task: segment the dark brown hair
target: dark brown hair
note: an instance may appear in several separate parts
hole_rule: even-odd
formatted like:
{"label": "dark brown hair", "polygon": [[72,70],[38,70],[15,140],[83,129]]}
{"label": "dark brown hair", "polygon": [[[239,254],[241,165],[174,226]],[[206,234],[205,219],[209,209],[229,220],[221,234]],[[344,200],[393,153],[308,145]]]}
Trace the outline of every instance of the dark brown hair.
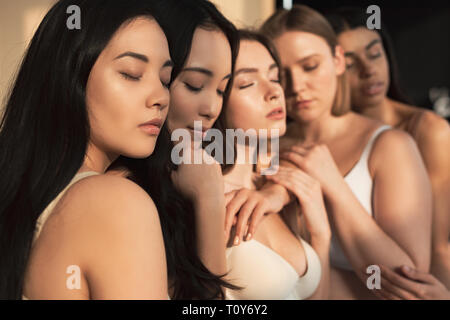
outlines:
{"label": "dark brown hair", "polygon": [[[407,104],[412,104],[411,98],[407,96],[401,86],[400,81],[399,71],[393,48],[393,44],[386,25],[381,21],[381,29],[373,29],[380,36],[382,43],[388,62],[390,83],[387,94],[388,97]],[[366,24],[367,16],[364,8],[350,7],[343,7],[330,12],[325,15],[338,37],[343,32],[356,29],[360,27],[367,28]]]}

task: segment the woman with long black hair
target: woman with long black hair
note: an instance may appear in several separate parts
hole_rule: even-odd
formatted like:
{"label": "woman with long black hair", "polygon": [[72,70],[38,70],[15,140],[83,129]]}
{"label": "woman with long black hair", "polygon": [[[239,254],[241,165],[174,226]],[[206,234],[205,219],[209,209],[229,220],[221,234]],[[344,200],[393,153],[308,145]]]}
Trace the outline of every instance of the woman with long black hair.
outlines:
{"label": "woman with long black hair", "polygon": [[[6,299],[30,298],[35,299],[166,299],[168,292],[166,257],[167,252],[169,276],[178,268],[172,279],[177,285],[173,297],[196,298],[220,297],[221,285],[228,285],[204,266],[197,254],[190,225],[176,222],[187,216],[177,211],[182,203],[187,215],[194,206],[189,195],[189,169],[178,174],[177,187],[171,182],[167,152],[171,140],[163,123],[167,114],[172,67],[167,40],[160,26],[164,25],[163,1],[119,0],[71,1],[61,0],[51,8],[34,35],[8,99],[0,133],[0,169],[3,175],[0,186],[0,297]],[[81,30],[66,29],[67,8],[76,4],[81,10]],[[120,176],[102,174],[109,168],[124,161],[129,166],[131,181]],[[155,157],[154,162],[145,161],[153,152]],[[165,251],[163,236],[168,245]],[[182,197],[177,189],[185,192]]]}
{"label": "woman with long black hair", "polygon": [[[109,165],[119,157],[146,158],[153,152],[158,134],[166,116],[169,99],[168,89],[172,65],[166,38],[157,21],[156,11],[152,10],[151,2],[114,0],[78,1],[61,0],[53,6],[42,21],[29,46],[8,99],[0,133],[0,168],[3,177],[0,182],[0,297],[4,299],[58,299],[167,298],[166,266],[163,240],[157,211],[152,200],[144,190],[128,180],[103,174]],[[67,9],[71,5],[78,5],[82,16],[81,30],[70,30],[66,27]],[[140,83],[135,82],[137,72],[142,72]]]}
{"label": "woman with long black hair", "polygon": [[[219,164],[182,164],[176,167],[171,159],[172,143],[166,143],[171,133],[178,129],[189,131],[190,137],[194,135],[194,120],[202,121],[203,130],[214,128],[224,131],[223,127],[216,120],[229,94],[233,70],[239,44],[237,30],[216,8],[213,4],[205,0],[166,0],[159,3],[158,9],[163,17],[161,24],[167,36],[174,65],[170,90],[171,98],[168,117],[156,146],[155,155],[142,161],[126,158],[116,162],[110,169],[110,174],[125,174],[144,188],[155,200],[162,226],[168,266],[169,292],[172,299],[198,299],[225,298],[223,287],[238,289],[221,278],[226,272],[224,222],[225,202],[222,173]],[[177,190],[183,191],[183,197],[178,196]],[[226,170],[230,165],[223,164],[222,169]]]}

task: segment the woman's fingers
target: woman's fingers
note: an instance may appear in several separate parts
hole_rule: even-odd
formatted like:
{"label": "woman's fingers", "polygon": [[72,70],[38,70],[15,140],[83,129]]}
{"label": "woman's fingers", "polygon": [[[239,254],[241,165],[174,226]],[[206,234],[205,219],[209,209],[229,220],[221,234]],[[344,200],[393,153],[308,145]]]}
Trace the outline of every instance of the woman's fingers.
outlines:
{"label": "woman's fingers", "polygon": [[402,272],[407,278],[425,283],[431,284],[435,284],[438,282],[431,274],[418,271],[408,266],[402,266],[401,270]]}
{"label": "woman's fingers", "polygon": [[298,153],[291,151],[288,151],[280,153],[280,158],[289,161],[300,168],[303,168],[304,164],[304,156],[303,156]]}
{"label": "woman's fingers", "polygon": [[388,287],[398,292],[402,291],[402,297],[405,299],[409,299],[415,297],[419,297],[419,293],[421,289],[421,284],[410,280],[398,274],[393,270],[382,265],[381,264],[380,268],[382,280],[388,281]]}
{"label": "woman's fingers", "polygon": [[236,218],[236,216],[240,209],[247,199],[243,193],[244,192],[239,192],[235,193],[233,198],[229,201],[226,207],[225,226],[225,230],[226,238],[228,239],[231,229]]}
{"label": "woman's fingers", "polygon": [[253,211],[252,215],[251,216],[249,225],[248,232],[245,239],[246,241],[250,240],[255,233],[256,230],[259,224],[264,216],[266,208],[262,204],[258,204]]}
{"label": "woman's fingers", "polygon": [[283,186],[291,192],[295,194],[301,204],[304,199],[305,195],[311,190],[313,182],[312,178],[311,178],[304,173],[299,170],[295,170],[283,169],[285,170],[280,170],[280,172],[270,178],[275,182]]}
{"label": "woman's fingers", "polygon": [[248,223],[249,218],[253,211],[257,203],[254,201],[247,201],[242,207],[239,212],[239,214],[237,218],[236,229],[236,235],[233,243],[234,245],[238,245],[241,241],[243,239],[244,233],[245,232],[247,231]]}
{"label": "woman's fingers", "polygon": [[231,191],[225,194],[225,204],[228,205],[228,204],[234,197],[237,191],[238,190],[234,190],[232,191]]}
{"label": "woman's fingers", "polygon": [[392,283],[386,278],[382,276],[381,279],[381,288],[382,292],[388,292],[400,299],[411,300],[417,300],[416,296],[410,292],[405,290],[393,283]]}

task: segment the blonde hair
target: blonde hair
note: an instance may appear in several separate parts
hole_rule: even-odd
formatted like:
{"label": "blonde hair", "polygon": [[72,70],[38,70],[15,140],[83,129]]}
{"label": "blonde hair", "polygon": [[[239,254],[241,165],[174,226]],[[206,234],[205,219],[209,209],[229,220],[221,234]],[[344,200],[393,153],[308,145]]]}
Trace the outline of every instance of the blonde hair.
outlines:
{"label": "blonde hair", "polygon": [[[301,31],[311,33],[321,37],[326,41],[330,48],[334,57],[336,53],[337,37],[333,29],[324,16],[309,7],[302,5],[295,5],[289,10],[281,9],[274,13],[261,27],[261,32],[272,40],[280,36],[287,31]],[[345,72],[338,77],[336,93],[331,111],[334,116],[339,116],[344,114],[351,110],[350,101],[350,92],[346,77]]]}

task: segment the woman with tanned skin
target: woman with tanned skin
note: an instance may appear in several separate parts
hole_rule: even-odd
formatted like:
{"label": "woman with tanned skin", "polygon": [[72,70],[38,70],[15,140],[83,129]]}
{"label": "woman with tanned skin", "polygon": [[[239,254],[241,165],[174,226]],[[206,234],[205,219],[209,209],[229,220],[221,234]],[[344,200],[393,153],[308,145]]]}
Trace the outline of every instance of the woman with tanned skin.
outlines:
{"label": "woman with tanned skin", "polygon": [[428,272],[430,259],[431,203],[431,190],[425,168],[416,145],[410,136],[401,131],[388,129],[379,122],[348,111],[349,105],[345,101],[345,60],[342,48],[338,46],[335,34],[326,19],[314,10],[304,6],[294,6],[290,11],[282,10],[276,13],[263,24],[262,31],[272,38],[279,52],[283,68],[286,74],[286,95],[288,115],[295,120],[288,126],[287,133],[282,142],[287,151],[281,154],[281,158],[289,161],[320,182],[325,197],[333,235],[330,254],[331,270],[331,290],[330,295],[332,299],[372,299],[381,292],[372,292],[366,286],[367,277],[366,268],[370,265],[385,265],[391,268],[407,265]]}
{"label": "woman with tanned skin", "polygon": [[447,122],[434,113],[430,111],[407,104],[399,94],[397,72],[391,44],[384,28],[380,30],[368,30],[365,23],[365,15],[362,10],[348,8],[339,10],[327,16],[338,36],[338,41],[345,51],[347,73],[351,91],[352,101],[352,106],[356,112],[381,121],[401,130],[408,132],[416,142],[425,164],[431,181],[433,196],[433,212],[431,273],[441,281],[449,290],[450,282],[450,200],[448,196],[450,189],[450,160],[448,152],[450,148],[450,128]]}
{"label": "woman with tanned skin", "polygon": [[[228,299],[324,299],[328,298],[329,266],[328,257],[331,233],[319,184],[315,179],[297,169],[281,167],[273,179],[295,194],[301,206],[308,230],[312,236],[309,244],[300,237],[298,221],[295,206],[283,212],[275,213],[263,219],[254,234],[248,233],[243,242],[239,243],[239,235],[230,236],[230,248],[226,250],[229,270],[228,279],[244,289],[237,291],[228,290]],[[285,118],[285,103],[283,91],[280,81],[280,64],[275,50],[268,40],[261,35],[247,31],[240,31],[240,48],[236,64],[235,77],[226,109],[223,114],[224,121],[228,129],[242,129],[245,135],[248,130],[255,130],[251,135],[259,138],[260,130],[267,131],[267,139],[275,139],[284,134],[286,129]],[[254,205],[250,202],[242,203],[248,200],[247,194],[237,190],[254,190],[260,187],[264,176],[257,172],[250,160],[258,148],[243,137],[236,144],[236,163],[224,177],[227,196],[227,212],[235,212],[236,208]],[[227,224],[227,237],[230,233],[231,223]],[[227,215],[227,220],[231,221],[234,215]],[[271,133],[276,128],[279,133]]]}

